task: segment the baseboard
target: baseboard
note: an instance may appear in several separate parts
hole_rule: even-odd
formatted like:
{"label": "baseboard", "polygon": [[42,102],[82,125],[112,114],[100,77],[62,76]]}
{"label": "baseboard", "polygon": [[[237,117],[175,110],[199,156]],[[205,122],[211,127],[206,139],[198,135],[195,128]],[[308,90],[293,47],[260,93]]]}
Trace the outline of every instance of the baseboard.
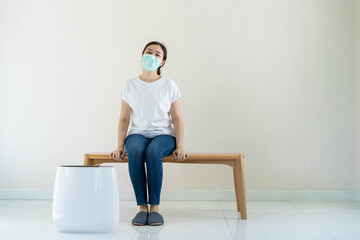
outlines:
{"label": "baseboard", "polygon": [[[246,190],[246,197],[247,201],[287,201],[291,200],[296,201],[360,201],[360,190]],[[161,196],[161,200],[235,200],[235,190],[172,190],[162,189]],[[53,189],[0,189],[0,199],[39,199],[48,200],[53,198]],[[133,190],[119,189],[119,194],[120,200],[135,200],[135,196]]]}

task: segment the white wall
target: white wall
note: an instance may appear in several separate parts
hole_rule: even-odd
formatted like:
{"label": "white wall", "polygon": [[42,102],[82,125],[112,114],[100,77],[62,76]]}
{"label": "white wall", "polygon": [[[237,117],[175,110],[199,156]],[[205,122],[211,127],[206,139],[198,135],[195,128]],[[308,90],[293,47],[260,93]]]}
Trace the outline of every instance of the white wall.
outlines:
{"label": "white wall", "polygon": [[[57,165],[66,164],[83,164],[83,154],[90,152],[111,152],[117,146],[117,130],[121,103],[119,91],[126,80],[141,73],[141,51],[147,42],[155,40],[165,43],[168,49],[168,60],[163,69],[163,74],[173,78],[182,93],[181,104],[185,130],[184,149],[189,152],[240,152],[245,154],[246,189],[360,189],[359,167],[360,117],[360,71],[360,28],[360,3],[355,0],[315,0],[199,1],[45,1],[22,1],[0,0],[0,188],[10,189],[25,188],[53,189]],[[164,164],[163,189],[233,189],[232,169],[227,166],[182,164]],[[120,189],[132,189],[127,164],[116,164]]]}
{"label": "white wall", "polygon": [[355,167],[358,171],[356,175],[357,177],[357,183],[356,185],[358,189],[360,185],[360,173],[359,175],[360,167],[360,115],[360,1],[358,1],[360,0],[356,1],[356,17],[357,19],[356,24],[357,22],[356,29],[356,40],[357,44],[356,49],[356,80],[355,92],[356,90],[355,110],[354,110],[356,114],[356,137],[357,135],[356,145],[355,150],[356,148],[356,163]]}

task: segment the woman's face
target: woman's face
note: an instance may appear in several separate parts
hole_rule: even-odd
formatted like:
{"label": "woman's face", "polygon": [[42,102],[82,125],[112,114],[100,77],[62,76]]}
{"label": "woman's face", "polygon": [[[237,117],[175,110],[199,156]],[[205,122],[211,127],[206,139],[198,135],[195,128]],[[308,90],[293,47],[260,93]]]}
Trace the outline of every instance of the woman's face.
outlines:
{"label": "woman's face", "polygon": [[[163,53],[162,48],[158,45],[150,45],[145,49],[144,54],[147,54],[152,55],[160,59],[161,60],[163,60]],[[161,66],[163,65],[165,61],[162,61],[160,65]]]}

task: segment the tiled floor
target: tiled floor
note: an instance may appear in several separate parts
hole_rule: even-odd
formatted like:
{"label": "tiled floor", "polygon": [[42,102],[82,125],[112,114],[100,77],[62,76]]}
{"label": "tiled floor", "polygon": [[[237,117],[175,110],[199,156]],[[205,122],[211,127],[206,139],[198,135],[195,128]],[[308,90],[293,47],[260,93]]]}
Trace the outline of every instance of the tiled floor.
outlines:
{"label": "tiled floor", "polygon": [[25,239],[44,240],[59,239],[63,240],[102,239],[106,240],[135,239],[215,239],[223,240],[230,239],[244,239],[253,240],[264,239],[269,240],[274,239],[279,240],[310,239],[323,240],[327,239],[360,240],[360,202],[311,202],[289,201],[247,201],[248,214],[248,220],[241,220],[240,214],[236,212],[236,201],[161,201],[160,212],[164,218],[165,224],[161,226],[131,226],[131,220],[139,210],[135,201],[120,201],[120,221],[115,232],[104,234],[100,233],[90,234],[74,234],[58,232],[52,223],[52,200],[0,200],[0,240],[21,240]]}

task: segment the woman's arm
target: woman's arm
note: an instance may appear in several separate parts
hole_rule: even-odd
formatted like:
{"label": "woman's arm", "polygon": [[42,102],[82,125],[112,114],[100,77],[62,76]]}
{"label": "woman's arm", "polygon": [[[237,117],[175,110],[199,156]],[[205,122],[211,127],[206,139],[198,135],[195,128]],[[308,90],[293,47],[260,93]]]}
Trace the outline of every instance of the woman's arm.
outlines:
{"label": "woman's arm", "polygon": [[172,152],[173,156],[178,160],[176,161],[182,161],[188,158],[189,154],[183,149],[183,143],[184,131],[183,122],[180,109],[180,101],[178,98],[172,105],[170,111],[173,122],[175,135],[176,139],[176,149]]}
{"label": "woman's arm", "polygon": [[171,117],[173,122],[174,130],[176,138],[176,148],[180,148],[183,149],[183,145],[184,129],[183,122],[181,114],[180,101],[179,97],[175,102],[172,103],[170,111]]}
{"label": "woman's arm", "polygon": [[130,115],[132,110],[130,106],[123,100],[122,99],[121,111],[118,129],[118,145],[117,149],[124,149],[124,145],[127,132],[130,120]]}

